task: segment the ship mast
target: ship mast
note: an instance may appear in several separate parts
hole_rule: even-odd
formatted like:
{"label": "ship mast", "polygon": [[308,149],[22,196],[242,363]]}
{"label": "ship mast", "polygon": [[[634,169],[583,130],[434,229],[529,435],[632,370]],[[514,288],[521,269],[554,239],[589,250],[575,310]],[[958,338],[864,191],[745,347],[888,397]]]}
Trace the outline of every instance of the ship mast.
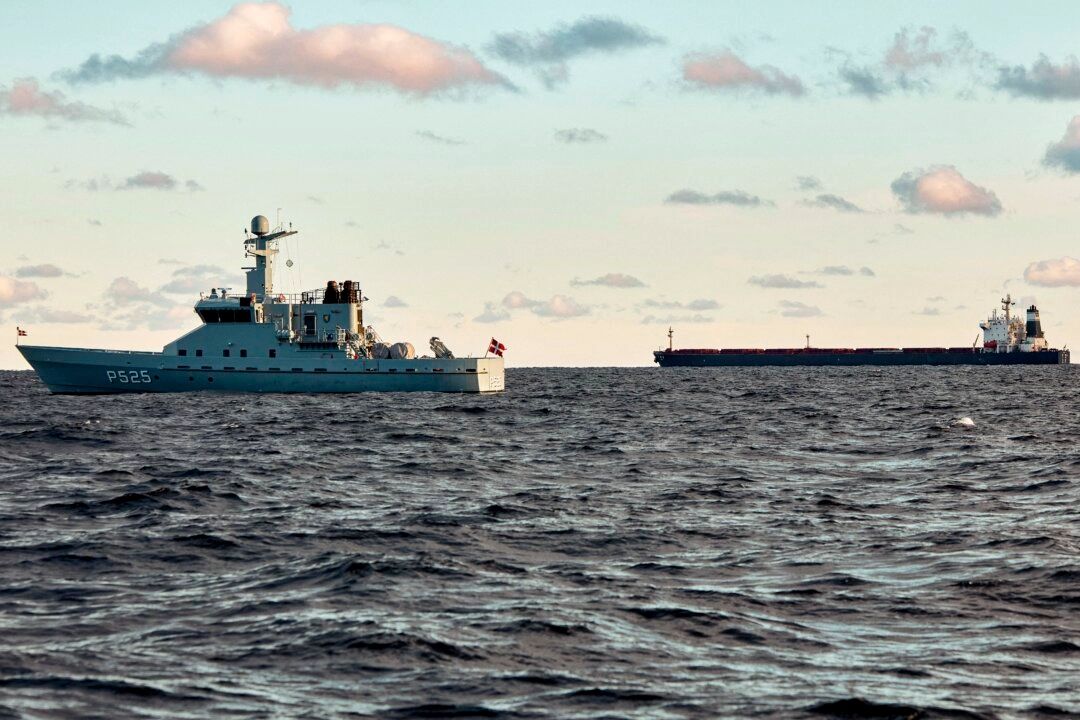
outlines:
{"label": "ship mast", "polygon": [[673,333],[673,328],[669,326],[668,335],[669,343],[668,352],[672,351],[673,347],[672,343]]}
{"label": "ship mast", "polygon": [[1015,303],[1011,300],[1011,294],[1007,294],[1006,297],[1001,300],[1003,308],[1005,312],[1005,316],[1006,326],[1010,325],[1010,306]]}
{"label": "ship mast", "polygon": [[268,219],[260,215],[252,219],[251,232],[254,237],[246,236],[244,242],[246,254],[255,258],[257,264],[252,268],[244,268],[247,273],[247,293],[256,297],[258,302],[269,302],[273,288],[273,271],[275,263],[275,257],[278,252],[277,239],[295,234],[297,232],[280,230],[270,233]]}

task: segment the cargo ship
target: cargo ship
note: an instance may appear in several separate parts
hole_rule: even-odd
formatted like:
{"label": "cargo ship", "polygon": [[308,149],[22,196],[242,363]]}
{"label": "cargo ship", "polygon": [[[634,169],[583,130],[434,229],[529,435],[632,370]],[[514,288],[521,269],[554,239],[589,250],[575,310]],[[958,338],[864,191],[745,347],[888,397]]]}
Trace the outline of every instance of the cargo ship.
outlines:
{"label": "cargo ship", "polygon": [[1050,348],[1042,330],[1039,312],[1035,305],[1028,307],[1025,318],[1013,316],[1011,294],[1002,299],[1002,315],[995,309],[985,322],[980,323],[983,341],[981,345],[958,347],[914,347],[818,348],[810,346],[809,335],[805,347],[761,349],[745,348],[713,349],[673,349],[673,329],[668,329],[668,348],[654,351],[654,360],[662,367],[796,366],[893,366],[916,365],[1046,365],[1069,364],[1070,350]]}
{"label": "cargo ship", "polygon": [[363,295],[358,282],[329,280],[326,286],[291,295],[275,290],[273,276],[279,240],[297,233],[280,227],[271,232],[266,216],[257,215],[244,239],[244,254],[255,261],[246,271],[246,293],[233,293],[230,288],[214,288],[200,296],[193,309],[203,324],[155,352],[26,345],[17,343],[19,351],[51,392],[63,394],[96,394],[203,391],[273,393],[352,393],[369,391],[479,393],[497,393],[504,390],[503,345],[493,339],[484,357],[456,357],[437,336],[428,341],[433,355],[418,357],[411,342],[386,342],[363,319]]}

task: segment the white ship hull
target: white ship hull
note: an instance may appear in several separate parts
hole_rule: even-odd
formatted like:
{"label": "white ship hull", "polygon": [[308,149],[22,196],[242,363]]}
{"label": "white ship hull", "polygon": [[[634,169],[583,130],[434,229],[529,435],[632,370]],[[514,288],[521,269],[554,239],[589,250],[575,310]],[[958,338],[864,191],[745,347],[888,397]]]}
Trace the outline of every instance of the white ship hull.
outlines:
{"label": "white ship hull", "polygon": [[504,363],[501,357],[479,358],[349,359],[342,353],[313,353],[311,357],[299,357],[300,353],[277,359],[181,357],[162,353],[20,345],[19,350],[51,392],[66,394],[99,394],[198,391],[276,393],[348,393],[372,391],[393,392],[419,391],[469,393],[495,393],[504,390]]}

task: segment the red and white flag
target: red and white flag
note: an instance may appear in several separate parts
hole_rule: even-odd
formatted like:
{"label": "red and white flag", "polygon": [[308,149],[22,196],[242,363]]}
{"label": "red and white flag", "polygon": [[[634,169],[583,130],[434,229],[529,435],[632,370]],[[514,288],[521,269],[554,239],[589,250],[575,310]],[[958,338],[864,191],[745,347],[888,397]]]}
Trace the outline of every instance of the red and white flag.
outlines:
{"label": "red and white flag", "polygon": [[494,338],[492,338],[488,349],[488,353],[494,354],[501,357],[506,349],[505,345],[499,342]]}
{"label": "red and white flag", "polygon": [[27,336],[27,332],[21,328],[17,327],[17,333],[19,337],[23,337]]}

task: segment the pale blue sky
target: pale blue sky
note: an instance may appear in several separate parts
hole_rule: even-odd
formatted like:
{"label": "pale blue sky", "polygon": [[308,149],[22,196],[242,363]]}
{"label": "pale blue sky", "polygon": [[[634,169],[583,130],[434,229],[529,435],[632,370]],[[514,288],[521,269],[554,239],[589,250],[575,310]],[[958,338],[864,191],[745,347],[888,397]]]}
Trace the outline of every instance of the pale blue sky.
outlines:
{"label": "pale blue sky", "polygon": [[[1076,3],[918,3],[505,3],[304,2],[290,6],[292,31],[339,30],[354,39],[370,24],[389,24],[460,53],[515,87],[455,80],[441,93],[418,94],[395,84],[363,85],[364,70],[346,69],[337,88],[300,84],[288,77],[290,58],[271,71],[251,65],[217,78],[198,65],[180,73],[155,65],[139,77],[80,83],[71,77],[93,54],[132,61],[155,44],[175,49],[200,26],[216,27],[235,7],[227,2],[73,4],[44,2],[0,4],[0,26],[9,30],[0,59],[0,142],[5,230],[0,263],[0,321],[29,329],[33,343],[156,349],[197,322],[190,308],[200,283],[242,287],[242,230],[257,212],[292,223],[301,231],[287,249],[297,268],[279,278],[285,292],[321,286],[328,279],[358,279],[369,299],[368,317],[386,337],[422,346],[439,334],[457,354],[482,353],[492,334],[507,344],[509,365],[645,365],[673,324],[679,346],[800,346],[807,332],[821,346],[967,344],[1003,292],[1040,305],[1051,345],[1080,339],[1075,238],[1080,197],[1080,157],[1065,132],[1080,109]],[[510,34],[535,51],[545,36],[573,44],[563,64],[516,65],[492,47],[498,34]],[[885,60],[900,38],[920,59],[905,70]],[[841,80],[843,72],[882,83],[874,99]],[[706,58],[712,84],[683,77],[693,59]],[[394,70],[413,62],[400,46],[378,59]],[[0,348],[0,367],[25,367],[11,346]],[[1013,68],[1025,84],[1006,84],[1002,68]]]}

